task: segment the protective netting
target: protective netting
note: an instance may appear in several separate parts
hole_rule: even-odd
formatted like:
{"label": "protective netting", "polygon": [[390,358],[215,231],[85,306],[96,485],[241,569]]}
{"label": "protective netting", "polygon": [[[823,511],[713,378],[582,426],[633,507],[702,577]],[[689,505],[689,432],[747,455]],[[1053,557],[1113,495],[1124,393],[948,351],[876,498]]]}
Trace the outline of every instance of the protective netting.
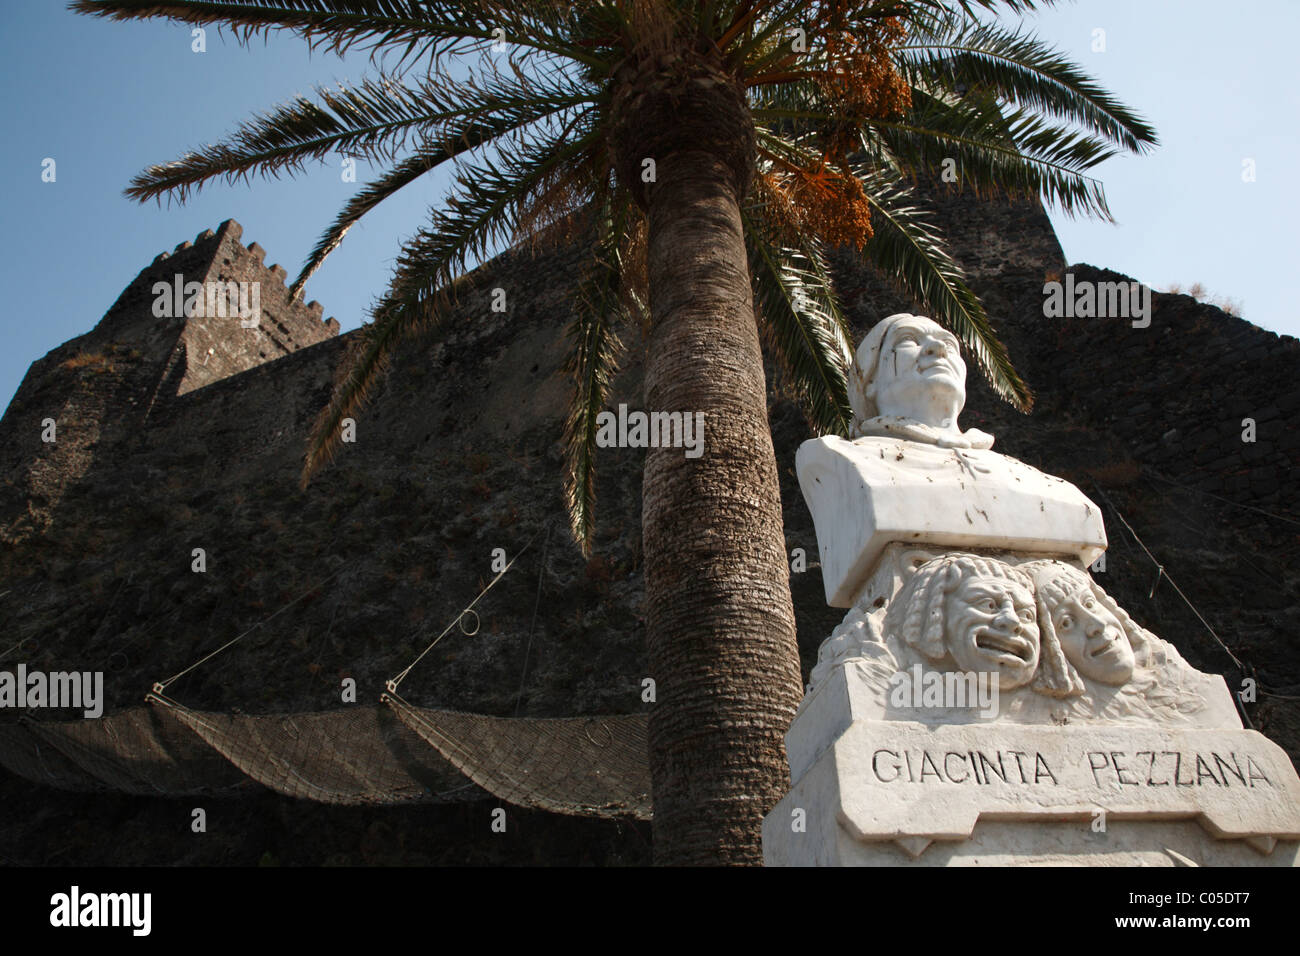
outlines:
{"label": "protective netting", "polygon": [[[166,795],[231,794],[251,788],[248,778],[181,725],[156,708],[139,707],[101,719],[60,722],[23,721],[18,727],[26,730],[43,767],[49,767],[49,754],[56,753],[67,767],[63,771],[65,783],[53,785],[76,790],[105,790],[152,796]],[[79,775],[75,781],[65,779],[70,771]],[[22,775],[34,779],[30,766]],[[2,752],[0,762],[9,765]]]}
{"label": "protective netting", "polygon": [[288,796],[343,805],[391,805],[479,800],[488,794],[517,805],[580,816],[650,816],[645,717],[635,716],[554,719],[504,718],[420,708],[390,698],[390,707],[356,707],[330,712],[287,715],[224,714],[190,710],[171,700],[155,697],[156,706],[136,708],[98,720],[47,722],[27,719],[0,726],[0,767],[35,783],[73,791],[114,791],[142,795],[235,795],[264,787]]}
{"label": "protective netting", "polygon": [[32,732],[29,721],[24,723],[0,724],[0,765],[10,772],[36,783],[73,791],[95,791],[108,789],[106,783],[97,776],[86,771],[41,740],[40,736]]}
{"label": "protective netting", "polygon": [[393,694],[385,698],[399,718],[476,783],[494,795],[513,804],[567,814],[606,817],[631,816],[646,820],[652,815],[645,718],[638,715],[540,719],[511,719],[414,707]]}
{"label": "protective netting", "polygon": [[432,750],[384,708],[360,707],[334,712],[265,716],[223,714],[194,711],[174,706],[169,710],[200,739],[252,779],[281,794],[326,803],[353,805],[391,805],[426,802],[450,802],[479,799],[485,796],[436,750]]}
{"label": "protective netting", "polygon": [[[0,726],[0,766],[32,782],[72,791],[113,791],[139,795],[237,794],[261,786],[290,797],[354,806],[473,801],[491,795],[515,805],[577,816],[650,818],[651,811],[646,718],[638,715],[565,718],[507,718],[415,707],[398,697],[396,687],[429,652],[458,625],[467,637],[478,631],[476,605],[545,530],[540,567],[544,568],[550,524],[537,529],[525,545],[414,660],[387,684],[386,706],[355,706],[339,711],[282,715],[228,714],[191,710],[166,695],[166,686],[228,650],[343,572],[342,567],[259,622],[169,679],[153,685],[149,707],[136,708],[102,719],[54,723],[24,719]],[[466,627],[466,615],[474,615],[473,631]],[[540,569],[537,594],[540,601],[543,577]]]}

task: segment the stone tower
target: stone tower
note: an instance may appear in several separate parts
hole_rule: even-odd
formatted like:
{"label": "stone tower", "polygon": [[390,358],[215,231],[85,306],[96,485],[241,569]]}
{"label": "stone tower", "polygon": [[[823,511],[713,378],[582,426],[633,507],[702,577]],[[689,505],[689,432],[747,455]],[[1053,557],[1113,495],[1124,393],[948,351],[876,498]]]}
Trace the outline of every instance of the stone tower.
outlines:
{"label": "stone tower", "polygon": [[0,467],[6,477],[0,489],[0,539],[14,541],[43,528],[66,488],[94,467],[97,448],[131,442],[171,399],[338,335],[339,325],[333,317],[323,321],[321,304],[294,302],[285,283],[286,271],[279,265],[264,266],[264,251],[255,243],[243,246],[241,225],[229,219],[218,227],[157,256],[125,289],[93,330],[50,351],[29,368],[0,426]]}

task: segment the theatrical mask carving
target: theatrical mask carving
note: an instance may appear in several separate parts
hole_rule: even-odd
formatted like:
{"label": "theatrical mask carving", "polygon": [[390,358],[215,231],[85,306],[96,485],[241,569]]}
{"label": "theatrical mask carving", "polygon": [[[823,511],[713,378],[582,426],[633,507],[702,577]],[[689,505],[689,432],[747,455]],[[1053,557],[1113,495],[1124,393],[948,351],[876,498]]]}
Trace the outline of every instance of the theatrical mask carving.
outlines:
{"label": "theatrical mask carving", "polygon": [[956,554],[932,561],[917,571],[884,623],[886,632],[900,636],[902,642],[929,664],[971,673],[984,673],[995,679],[1001,693],[1030,683],[1039,669],[1040,637],[1031,578],[1008,565],[974,555]]}

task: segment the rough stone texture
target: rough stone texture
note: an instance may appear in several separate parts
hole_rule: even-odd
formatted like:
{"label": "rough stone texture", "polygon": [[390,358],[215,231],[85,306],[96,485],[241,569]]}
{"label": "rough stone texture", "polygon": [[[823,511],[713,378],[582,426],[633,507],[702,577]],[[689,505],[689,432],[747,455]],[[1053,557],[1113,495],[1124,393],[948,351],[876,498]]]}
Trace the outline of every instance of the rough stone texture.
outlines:
{"label": "rough stone texture", "polygon": [[[561,371],[574,279],[587,251],[575,248],[536,258],[514,251],[493,262],[441,330],[407,349],[358,425],[357,440],[303,492],[297,486],[304,440],[352,334],[253,363],[200,388],[189,349],[214,347],[140,312],[100,326],[35,363],[0,425],[0,593],[0,633],[30,642],[4,660],[49,669],[105,669],[109,711],[138,702],[152,683],[176,673],[327,579],[327,584],[169,688],[189,706],[256,713],[337,707],[344,675],[371,699],[491,578],[492,548],[531,549],[482,602],[478,636],[445,638],[402,686],[412,703],[510,715],[555,716],[641,711],[642,664],[640,510],[642,451],[606,449],[599,456],[598,541],[587,561],[563,533],[560,434],[568,386]],[[1181,296],[1156,296],[1153,325],[1140,331],[1117,319],[1044,320],[1042,283],[1066,264],[1042,209],[939,195],[939,206],[961,260],[1040,401],[1027,419],[996,400],[974,372],[963,423],[998,433],[998,450],[1071,481],[1092,498],[1099,485],[1234,652],[1254,669],[1262,696],[1246,709],[1255,727],[1300,757],[1300,714],[1294,701],[1262,694],[1299,695],[1296,527],[1247,509],[1288,512],[1296,498],[1296,444],[1283,425],[1300,403],[1300,346]],[[452,810],[343,813],[265,797],[207,846],[178,848],[159,821],[185,809],[169,801],[96,800],[32,788],[8,777],[0,781],[0,840],[18,862],[91,862],[105,857],[90,841],[47,841],[56,809],[102,834],[105,815],[137,836],[123,862],[257,862],[258,843],[279,846],[334,826],[346,828],[316,848],[301,843],[283,858],[315,863],[338,851],[359,862],[370,828],[389,825],[403,834],[379,860],[407,863],[432,856],[431,841],[453,839]],[[1102,584],[1141,623],[1177,645],[1189,662],[1239,687],[1241,674],[1165,581],[1148,597],[1157,571],[1101,499],[1111,543]],[[794,451],[811,432],[769,373],[788,547],[805,549],[810,568],[791,577],[805,677],[842,613],[825,605],[812,522],[794,476]],[[843,252],[835,257],[836,276],[857,338],[886,314],[919,309]],[[595,861],[644,860],[643,829],[607,838],[578,820],[543,831],[591,841]],[[540,837],[466,853],[464,858],[528,861],[564,841]],[[641,407],[640,342],[632,336],[613,402]],[[149,267],[166,277],[182,256],[204,255],[214,236]],[[1257,445],[1240,443],[1242,408],[1259,418]],[[61,364],[84,349],[104,351],[104,361],[66,370]],[[40,420],[59,419],[59,443],[41,445]],[[506,288],[508,312],[491,313],[489,290]],[[194,546],[207,550],[207,574],[189,570]],[[1230,501],[1176,489],[1161,479],[1197,486]],[[255,825],[277,835],[254,840],[240,829]]]}
{"label": "rough stone texture", "polygon": [[[169,400],[336,336],[340,325],[333,318],[321,321],[321,304],[290,301],[283,268],[267,269],[255,243],[248,249],[240,242],[241,226],[231,219],[169,253],[160,253],[124,290],[93,330],[64,344],[31,365],[0,424],[0,540],[16,542],[48,528],[65,489],[92,468],[101,473],[127,457]],[[243,283],[250,294],[255,283],[262,311],[258,328],[242,328],[238,317],[211,315],[184,316],[184,303],[170,298],[158,309],[157,283],[176,284]],[[55,442],[43,442],[41,423],[47,418],[55,421]]]}

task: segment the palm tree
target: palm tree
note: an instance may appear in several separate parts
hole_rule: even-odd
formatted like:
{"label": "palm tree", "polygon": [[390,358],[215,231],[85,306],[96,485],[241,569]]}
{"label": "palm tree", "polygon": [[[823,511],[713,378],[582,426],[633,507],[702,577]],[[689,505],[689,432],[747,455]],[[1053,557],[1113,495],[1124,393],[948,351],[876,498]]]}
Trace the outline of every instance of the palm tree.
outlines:
{"label": "palm tree", "polygon": [[[585,550],[592,540],[597,422],[619,362],[621,326],[640,320],[646,335],[645,408],[705,414],[705,454],[695,460],[670,447],[646,451],[643,508],[647,650],[659,697],[649,719],[657,860],[670,863],[758,862],[760,819],[789,786],[783,738],[802,693],[760,340],[764,341],[818,433],[847,430],[849,339],[826,265],[825,248],[849,242],[959,335],[998,393],[1025,411],[1032,399],[938,234],[904,183],[953,161],[963,183],[981,192],[1039,196],[1069,211],[1108,216],[1101,188],[1085,171],[1118,148],[1139,152],[1156,142],[1152,130],[1044,44],[985,18],[981,9],[1032,10],[1031,0],[273,0],[75,0],[74,10],[119,19],[155,17],[231,27],[242,40],[279,28],[334,51],[369,48],[382,73],[358,85],[294,99],[240,125],[226,140],[142,172],[126,192],[136,199],[184,198],[210,179],[276,175],[339,151],[383,161],[387,170],[355,195],[325,231],[294,284],[297,292],[362,215],[427,172],[449,163],[459,168],[458,189],[405,248],[342,381],[311,435],[303,480],[338,449],[341,421],[361,409],[389,355],[416,330],[437,325],[469,264],[499,241],[584,241],[593,251],[571,337],[574,396],[567,427],[567,489],[574,537]],[[456,81],[442,70],[448,57],[480,51],[503,40],[511,45],[510,68]]]}

